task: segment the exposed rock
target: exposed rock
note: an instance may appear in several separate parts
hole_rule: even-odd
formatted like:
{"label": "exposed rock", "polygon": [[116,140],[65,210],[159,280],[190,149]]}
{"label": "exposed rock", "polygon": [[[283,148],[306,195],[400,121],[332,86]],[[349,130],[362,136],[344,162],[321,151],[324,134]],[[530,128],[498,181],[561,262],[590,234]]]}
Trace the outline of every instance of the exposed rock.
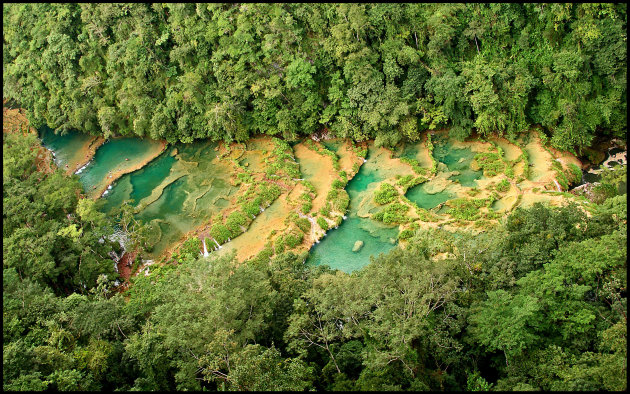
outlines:
{"label": "exposed rock", "polygon": [[357,252],[363,247],[364,243],[363,241],[359,240],[357,240],[354,245],[352,249],[353,252]]}
{"label": "exposed rock", "polygon": [[439,193],[445,190],[449,184],[454,183],[450,180],[439,176],[424,184],[424,191],[428,194],[434,194]]}

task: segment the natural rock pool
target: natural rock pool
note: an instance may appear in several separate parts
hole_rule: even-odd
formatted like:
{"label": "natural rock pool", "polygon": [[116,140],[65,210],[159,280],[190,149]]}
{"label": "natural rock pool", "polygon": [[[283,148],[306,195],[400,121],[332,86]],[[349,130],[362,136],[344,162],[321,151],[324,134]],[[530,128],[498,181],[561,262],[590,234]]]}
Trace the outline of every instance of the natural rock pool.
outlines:
{"label": "natural rock pool", "polygon": [[[433,153],[427,148],[426,138],[414,143],[407,143],[394,150],[375,147],[372,141],[367,146],[367,160],[363,161],[349,142],[340,139],[317,142],[301,141],[287,145],[290,154],[286,161],[299,164],[299,174],[278,179],[271,167],[277,155],[270,137],[257,137],[244,144],[225,145],[203,141],[166,147],[166,143],[136,138],[116,138],[105,141],[75,132],[60,136],[45,127],[40,130],[42,145],[54,152],[57,166],[76,173],[88,196],[103,201],[100,210],[111,215],[126,200],[131,200],[138,219],[153,224],[152,238],[155,245],[149,256],[153,259],[162,256],[188,238],[195,237],[206,241],[206,252],[224,254],[235,249],[239,261],[250,259],[265,249],[273,254],[281,232],[297,217],[308,219],[312,226],[295,250],[311,250],[306,264],[323,265],[349,272],[359,269],[369,263],[371,257],[388,251],[400,243],[399,233],[410,227],[475,228],[475,223],[456,218],[450,201],[476,199],[479,218],[492,221],[507,214],[517,206],[527,206],[539,201],[559,205],[567,198],[556,193],[555,171],[550,164],[555,160],[565,167],[570,163],[579,163],[574,157],[543,147],[536,136],[528,136],[517,146],[505,140],[461,142],[451,141],[444,132],[433,133]],[[220,250],[210,234],[211,224],[224,222],[227,215],[242,207],[246,198],[263,182],[280,184],[280,196],[260,209],[240,235],[227,239]],[[419,175],[406,159],[412,159],[425,172],[426,180],[399,193],[397,203],[407,205],[406,222],[387,224],[373,219],[372,215],[388,207],[375,204],[374,194],[383,183],[398,185],[402,179],[411,179]],[[322,219],[320,211],[327,203],[328,195],[339,172],[349,174],[349,181],[345,187],[349,197],[349,204],[340,224],[324,233],[314,219]],[[502,173],[486,177],[481,169],[471,168],[476,155],[481,152],[499,152],[497,156],[514,172],[509,177]],[[314,192],[311,211],[301,212],[302,197],[308,188],[301,182],[307,182]],[[342,219],[339,213],[326,219],[329,224]],[[435,159],[437,168],[435,175],[427,172]],[[523,161],[524,154],[530,161]]]}

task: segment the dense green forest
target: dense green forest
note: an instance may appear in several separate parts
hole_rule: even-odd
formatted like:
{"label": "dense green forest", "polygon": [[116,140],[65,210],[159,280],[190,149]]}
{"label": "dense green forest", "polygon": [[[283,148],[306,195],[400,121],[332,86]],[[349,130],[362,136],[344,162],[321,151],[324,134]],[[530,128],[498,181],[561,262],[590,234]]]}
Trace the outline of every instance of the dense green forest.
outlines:
{"label": "dense green forest", "polygon": [[627,7],[621,4],[236,4],[29,4],[3,5],[3,97],[15,99],[29,114],[30,123],[36,128],[44,124],[58,130],[76,129],[94,134],[146,136],[171,142],[206,138],[238,142],[259,133],[292,139],[322,130],[358,140],[376,138],[378,145],[394,145],[403,138],[416,139],[423,130],[448,127],[453,136],[463,139],[475,132],[482,136],[496,133],[510,138],[534,125],[542,127],[556,148],[578,152],[598,135],[626,138],[626,73]]}
{"label": "dense green forest", "polygon": [[[475,236],[441,230],[416,230],[406,250],[397,247],[352,274],[304,265],[305,256],[289,252],[271,259],[263,254],[246,264],[236,265],[232,258],[200,258],[198,240],[189,240],[167,265],[151,267],[151,275],[138,274],[127,292],[117,292],[111,252],[116,244],[105,240],[113,231],[112,222],[96,209],[99,203],[84,197],[75,176],[37,171],[37,140],[33,134],[3,133],[3,390],[132,390],[192,389],[279,390],[325,389],[332,390],[490,390],[624,390],[627,376],[627,248],[627,196],[610,196],[598,204],[590,205],[589,214],[574,204],[552,209],[537,204],[528,209],[518,208],[495,230]],[[142,237],[130,229],[129,237]]]}
{"label": "dense green forest", "polygon": [[[114,263],[121,253],[120,237],[140,256],[151,247],[147,225],[137,221],[128,202],[110,217],[101,212],[105,200],[86,197],[77,175],[67,176],[45,153],[35,132],[5,131],[3,137],[3,390],[434,390],[627,390],[627,196],[618,194],[624,171],[604,171],[594,197],[556,207],[539,204],[516,208],[496,226],[479,234],[435,228],[406,228],[406,245],[372,258],[368,265],[351,273],[305,264],[308,254],[289,251],[271,257],[263,252],[241,265],[233,255],[200,257],[200,239],[190,238],[163,264],[151,265],[124,285]],[[185,142],[201,139],[242,142],[259,133],[276,137],[277,145],[322,131],[357,140],[375,139],[378,146],[393,146],[406,139],[417,141],[424,131],[445,128],[457,139],[498,134],[510,139],[535,126],[557,148],[579,153],[596,139],[626,138],[627,7],[619,4],[253,4],[3,4],[3,96],[26,110],[31,127],[47,125],[62,132],[72,129],[104,137],[137,136]],[[374,198],[391,203],[393,188],[381,187]]]}

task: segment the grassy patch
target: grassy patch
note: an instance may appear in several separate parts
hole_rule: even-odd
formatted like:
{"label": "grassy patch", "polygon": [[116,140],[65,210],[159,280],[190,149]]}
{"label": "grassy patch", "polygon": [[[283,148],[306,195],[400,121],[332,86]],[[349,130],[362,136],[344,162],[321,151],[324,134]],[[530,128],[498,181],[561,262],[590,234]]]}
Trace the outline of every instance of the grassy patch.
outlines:
{"label": "grassy patch", "polygon": [[459,198],[447,201],[446,204],[450,208],[448,213],[454,218],[460,220],[465,220],[470,221],[478,219],[480,216],[479,209],[485,205],[486,205],[487,199],[472,199]]}
{"label": "grassy patch", "polygon": [[268,166],[266,170],[266,175],[271,178],[274,177],[280,177],[282,173],[283,173],[292,178],[300,178],[301,176],[299,169],[299,165],[295,160],[291,146],[286,141],[273,137],[274,148],[272,154],[273,159],[271,160],[265,158],[265,162]]}
{"label": "grassy patch", "polygon": [[479,168],[483,170],[484,176],[488,177],[492,177],[504,172],[505,168],[505,164],[500,154],[495,152],[485,152],[476,154],[474,158]]}

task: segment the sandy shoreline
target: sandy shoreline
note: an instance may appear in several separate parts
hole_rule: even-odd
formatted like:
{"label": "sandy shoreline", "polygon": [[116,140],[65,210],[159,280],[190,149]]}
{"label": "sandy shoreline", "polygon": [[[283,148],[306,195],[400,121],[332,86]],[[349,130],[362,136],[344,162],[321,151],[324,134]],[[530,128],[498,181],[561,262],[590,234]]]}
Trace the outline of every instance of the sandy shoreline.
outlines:
{"label": "sandy shoreline", "polygon": [[100,136],[96,136],[91,138],[89,142],[78,152],[74,155],[82,158],[71,166],[66,169],[66,174],[71,175],[90,162],[94,156],[98,148],[105,143],[105,139]]}

